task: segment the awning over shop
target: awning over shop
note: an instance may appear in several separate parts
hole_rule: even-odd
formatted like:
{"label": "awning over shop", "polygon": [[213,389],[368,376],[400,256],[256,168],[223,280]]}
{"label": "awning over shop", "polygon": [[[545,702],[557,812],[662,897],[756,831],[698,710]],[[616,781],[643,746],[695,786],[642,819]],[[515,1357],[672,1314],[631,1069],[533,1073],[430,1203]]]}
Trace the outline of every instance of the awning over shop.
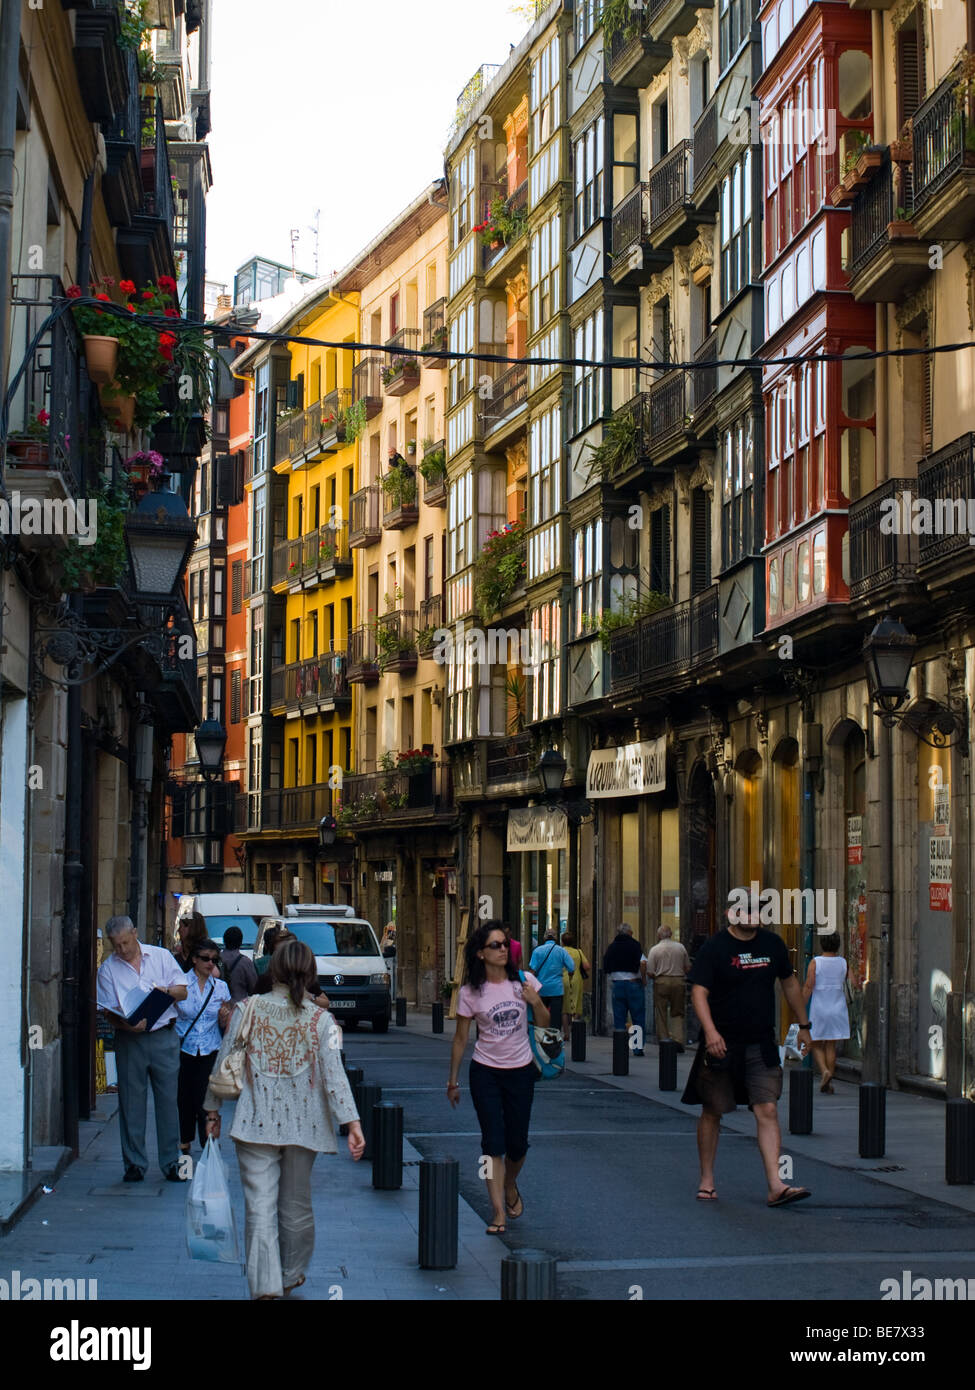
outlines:
{"label": "awning over shop", "polygon": [[565,812],[559,808],[544,807],[508,811],[507,830],[507,852],[528,852],[568,848],[568,822]]}

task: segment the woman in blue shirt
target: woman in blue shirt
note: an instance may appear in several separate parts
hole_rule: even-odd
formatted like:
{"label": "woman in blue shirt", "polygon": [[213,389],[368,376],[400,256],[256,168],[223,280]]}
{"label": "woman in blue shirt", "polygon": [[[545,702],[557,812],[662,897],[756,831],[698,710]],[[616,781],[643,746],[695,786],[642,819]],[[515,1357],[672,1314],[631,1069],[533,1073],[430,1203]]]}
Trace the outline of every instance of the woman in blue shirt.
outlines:
{"label": "woman in blue shirt", "polygon": [[193,946],[192,969],[186,974],[187,996],[178,1005],[177,1031],[181,1041],[178,1099],[181,1148],[182,1154],[189,1154],[195,1128],[201,1145],[205,1144],[206,1115],[203,1106],[211,1070],[221,1043],[221,1032],[218,1019],[221,1004],[230,1000],[228,985],[214,974],[219,962],[219,947],[211,939],[204,939]]}

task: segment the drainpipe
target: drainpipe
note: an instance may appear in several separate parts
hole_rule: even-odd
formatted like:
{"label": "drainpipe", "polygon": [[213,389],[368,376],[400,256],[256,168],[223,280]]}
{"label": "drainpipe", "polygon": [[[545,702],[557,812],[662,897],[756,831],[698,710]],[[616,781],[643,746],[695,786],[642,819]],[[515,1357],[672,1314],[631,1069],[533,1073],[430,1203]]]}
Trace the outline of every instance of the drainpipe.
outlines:
{"label": "drainpipe", "polygon": [[0,12],[0,383],[6,388],[9,372],[8,357],[14,199],[15,180],[14,153],[16,134],[16,110],[19,68],[21,6],[18,0],[6,0]]}
{"label": "drainpipe", "polygon": [[885,723],[881,721],[880,744],[880,801],[882,809],[882,830],[880,848],[880,939],[878,944],[877,1037],[875,1073],[871,1078],[884,1087],[889,1086],[889,1028],[891,944],[893,886],[893,841],[894,825],[893,802],[893,730]]}

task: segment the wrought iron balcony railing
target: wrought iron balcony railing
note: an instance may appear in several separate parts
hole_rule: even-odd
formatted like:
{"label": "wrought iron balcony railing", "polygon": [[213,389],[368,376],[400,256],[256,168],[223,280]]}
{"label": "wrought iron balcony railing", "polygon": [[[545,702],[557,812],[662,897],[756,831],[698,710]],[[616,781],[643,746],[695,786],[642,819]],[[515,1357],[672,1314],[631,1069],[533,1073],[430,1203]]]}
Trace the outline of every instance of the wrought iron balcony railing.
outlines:
{"label": "wrought iron balcony railing", "polygon": [[[348,677],[348,661],[346,651],[336,651],[322,654],[275,670],[272,674],[272,704],[284,703],[288,709],[296,709],[304,706],[347,701],[352,698]],[[280,684],[275,686],[275,677],[279,678]]]}
{"label": "wrought iron balcony railing", "polygon": [[639,182],[612,211],[612,253],[614,258],[620,258],[634,246],[642,243],[647,233],[646,200],[647,185]]}
{"label": "wrought iron balcony railing", "polygon": [[677,143],[671,151],[655,165],[650,174],[650,228],[651,232],[678,208],[692,206],[691,194],[693,178],[693,141],[685,139]]}
{"label": "wrought iron balcony railing", "polygon": [[894,498],[900,507],[904,493],[918,495],[918,480],[895,478],[886,481],[863,498],[852,502],[849,508],[850,597],[854,600],[865,598],[882,586],[915,579],[918,560],[918,538],[909,530],[903,534],[898,531],[887,532],[880,523],[890,509],[884,505]]}
{"label": "wrought iron balcony railing", "polygon": [[718,377],[718,369],[714,362],[717,357],[718,338],[716,332],[712,332],[695,353],[695,361],[711,364],[694,368],[692,386],[693,414],[698,415],[717,393]]}
{"label": "wrought iron balcony railing", "polygon": [[700,182],[715,156],[718,144],[718,120],[717,97],[715,94],[707,104],[695,124],[693,134],[693,165],[695,186]]}
{"label": "wrought iron balcony railing", "polygon": [[714,658],[718,649],[718,588],[714,584],[701,594],[638,620],[636,624],[613,634],[611,641],[611,677],[613,691],[637,687],[643,689],[691,672],[693,667]]}
{"label": "wrought iron balcony railing", "polygon": [[651,446],[655,445],[658,441],[677,433],[685,427],[688,414],[686,376],[684,369],[675,369],[656,382],[648,392],[649,429]]}
{"label": "wrought iron balcony railing", "polygon": [[969,132],[975,129],[975,118],[970,97],[959,101],[957,94],[958,75],[957,70],[947,76],[915,113],[912,122],[914,189],[914,207],[919,210],[942,188],[965,162],[966,153],[969,149]]}
{"label": "wrought iron balcony railing", "polygon": [[349,531],[349,545],[354,548],[373,544],[380,538],[381,532],[378,484],[372,484],[354,493],[351,498],[351,515]]}
{"label": "wrought iron balcony railing", "polygon": [[[38,335],[51,310],[53,301],[64,298],[64,287],[57,277],[34,274],[17,274],[11,278],[13,363],[26,362],[23,386],[11,405],[7,446],[7,468],[17,467],[19,459],[34,466],[44,464],[48,471],[61,475],[65,489],[78,496],[84,479],[80,345],[71,314],[64,314],[51,324],[38,342]],[[42,423],[44,411],[48,416],[46,424]]]}
{"label": "wrought iron balcony railing", "polygon": [[527,403],[527,365],[518,363],[502,372],[493,383],[490,396],[482,402],[481,409],[482,427],[485,433],[491,432],[508,416]]}
{"label": "wrought iron balcony railing", "polygon": [[918,468],[917,493],[932,505],[933,533],[919,535],[919,562],[926,565],[960,552],[969,556],[975,553],[970,546],[971,537],[968,529],[969,499],[975,499],[975,433],[968,432],[921,462]]}

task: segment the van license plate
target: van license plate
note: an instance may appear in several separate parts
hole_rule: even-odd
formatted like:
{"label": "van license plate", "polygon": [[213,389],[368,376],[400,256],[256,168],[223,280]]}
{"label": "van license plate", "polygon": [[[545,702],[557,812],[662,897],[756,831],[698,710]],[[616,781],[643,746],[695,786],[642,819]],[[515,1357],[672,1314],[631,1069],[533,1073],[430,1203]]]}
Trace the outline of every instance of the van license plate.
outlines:
{"label": "van license plate", "polygon": [[329,1009],[355,1008],[355,1000],[330,1000]]}

